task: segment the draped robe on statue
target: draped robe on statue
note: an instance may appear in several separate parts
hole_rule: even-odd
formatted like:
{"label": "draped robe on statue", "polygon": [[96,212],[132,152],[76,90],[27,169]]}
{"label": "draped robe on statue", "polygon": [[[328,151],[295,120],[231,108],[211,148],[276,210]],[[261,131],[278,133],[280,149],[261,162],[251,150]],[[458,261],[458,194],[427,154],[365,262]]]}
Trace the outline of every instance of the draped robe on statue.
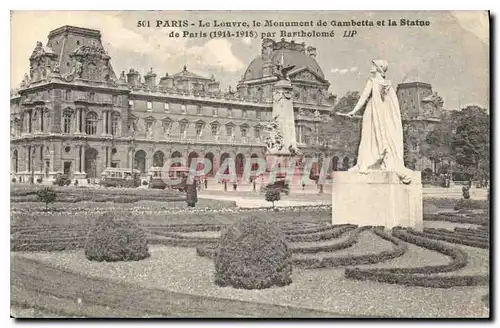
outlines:
{"label": "draped robe on statue", "polygon": [[357,164],[348,171],[357,171],[361,173],[367,173],[374,170],[395,171],[404,183],[410,183],[411,179],[409,174],[410,170],[404,167],[404,154],[402,122],[399,104],[395,91],[389,80],[378,77],[370,77],[361,97],[368,97],[362,121],[361,139],[358,152]]}

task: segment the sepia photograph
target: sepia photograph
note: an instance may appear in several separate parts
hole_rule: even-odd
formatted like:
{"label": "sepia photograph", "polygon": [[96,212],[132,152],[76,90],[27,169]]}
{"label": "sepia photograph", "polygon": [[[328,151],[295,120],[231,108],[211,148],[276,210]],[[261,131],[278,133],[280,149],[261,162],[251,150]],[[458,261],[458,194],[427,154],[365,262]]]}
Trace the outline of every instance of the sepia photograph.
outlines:
{"label": "sepia photograph", "polygon": [[486,11],[44,11],[11,10],[10,19],[10,316],[16,319],[55,318],[282,318],[491,319],[490,260],[490,135],[490,13]]}

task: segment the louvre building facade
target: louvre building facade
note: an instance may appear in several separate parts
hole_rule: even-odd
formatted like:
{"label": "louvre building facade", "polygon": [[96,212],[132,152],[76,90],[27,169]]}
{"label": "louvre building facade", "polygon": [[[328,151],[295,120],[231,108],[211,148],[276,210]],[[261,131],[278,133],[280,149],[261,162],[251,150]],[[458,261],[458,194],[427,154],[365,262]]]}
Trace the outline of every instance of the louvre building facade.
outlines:
{"label": "louvre building facade", "polygon": [[[47,45],[37,42],[29,61],[29,74],[25,75],[20,87],[11,96],[11,174],[17,179],[28,181],[29,177],[51,179],[59,172],[76,179],[97,177],[107,167],[135,168],[145,173],[153,166],[161,166],[169,158],[181,157],[185,158],[204,157],[212,161],[214,173],[227,156],[235,158],[237,171],[242,171],[245,157],[265,157],[263,122],[271,120],[272,102],[272,87],[277,78],[273,74],[273,65],[280,60],[296,67],[289,73],[294,90],[294,103],[298,144],[304,155],[314,157],[332,156],[332,169],[344,169],[353,165],[357,145],[343,142],[342,134],[356,130],[356,123],[350,125],[330,116],[334,104],[328,92],[330,86],[316,60],[316,49],[305,44],[285,41],[263,40],[261,53],[251,62],[234,90],[222,91],[216,78],[196,75],[183,66],[178,73],[157,75],[153,68],[143,75],[134,68],[116,75],[111,60],[102,44],[100,31],[72,26],[64,26],[49,32]],[[321,133],[321,126],[326,123],[338,127],[338,133],[333,133],[327,143]]]}

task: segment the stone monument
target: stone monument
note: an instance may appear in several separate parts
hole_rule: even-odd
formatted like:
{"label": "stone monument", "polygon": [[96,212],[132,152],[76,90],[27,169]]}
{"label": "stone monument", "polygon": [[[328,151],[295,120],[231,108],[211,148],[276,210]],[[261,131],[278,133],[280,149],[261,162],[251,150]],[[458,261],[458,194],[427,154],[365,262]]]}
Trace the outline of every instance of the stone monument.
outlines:
{"label": "stone monument", "polygon": [[420,230],[423,228],[423,209],[421,176],[420,172],[408,170],[404,165],[402,120],[398,100],[390,81],[386,79],[388,64],[383,60],[373,60],[371,74],[355,108],[349,113],[337,113],[337,115],[351,117],[366,104],[362,125],[361,136],[356,165],[347,172],[335,172],[333,177],[332,200],[332,224],[339,224],[349,223],[361,226],[371,225],[392,228],[397,226],[408,227]]}
{"label": "stone monument", "polygon": [[[295,129],[295,123],[293,103],[293,88],[287,73],[295,67],[295,65],[285,66],[283,54],[280,62],[274,67],[274,75],[279,78],[273,87],[273,98],[272,121],[264,124],[264,128],[268,134],[266,141],[267,150],[266,159],[268,165],[267,170],[270,171],[279,167],[284,169],[290,165],[290,160],[296,156],[300,156],[302,154],[298,151]],[[289,182],[293,177],[280,175],[284,178]]]}

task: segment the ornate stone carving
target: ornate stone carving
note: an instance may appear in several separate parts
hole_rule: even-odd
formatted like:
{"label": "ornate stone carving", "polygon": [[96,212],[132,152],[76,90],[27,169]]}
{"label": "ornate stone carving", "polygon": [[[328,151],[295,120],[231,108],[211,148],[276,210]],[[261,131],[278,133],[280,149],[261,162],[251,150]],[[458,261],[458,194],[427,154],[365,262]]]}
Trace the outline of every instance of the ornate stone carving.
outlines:
{"label": "ornate stone carving", "polygon": [[74,51],[70,56],[80,57],[88,62],[97,63],[100,59],[109,60],[110,58],[104,49],[99,45],[95,42],[88,45],[83,45],[74,50]]}
{"label": "ornate stone carving", "polygon": [[265,140],[266,146],[269,152],[274,152],[283,150],[283,136],[281,132],[280,124],[276,116],[273,121],[269,122],[262,123],[265,131],[269,133]]}
{"label": "ornate stone carving", "polygon": [[273,102],[276,103],[277,103],[283,99],[290,100],[288,99],[292,99],[293,95],[293,92],[288,90],[279,89],[275,89],[274,91],[273,98]]}
{"label": "ornate stone carving", "polygon": [[30,79],[27,73],[26,72],[20,86],[23,88],[28,86],[30,82]]}
{"label": "ornate stone carving", "polygon": [[311,73],[306,71],[301,73],[296,76],[296,79],[304,80],[315,81],[317,80],[315,76]]}
{"label": "ornate stone carving", "polygon": [[77,58],[73,58],[73,65],[71,71],[63,76],[64,79],[69,82],[73,81],[75,77],[77,77],[81,78],[82,77],[83,69],[83,65]]}
{"label": "ornate stone carving", "polygon": [[263,60],[266,61],[270,60],[273,52],[273,48],[274,42],[272,39],[264,39],[262,42],[262,50],[261,55]]}

